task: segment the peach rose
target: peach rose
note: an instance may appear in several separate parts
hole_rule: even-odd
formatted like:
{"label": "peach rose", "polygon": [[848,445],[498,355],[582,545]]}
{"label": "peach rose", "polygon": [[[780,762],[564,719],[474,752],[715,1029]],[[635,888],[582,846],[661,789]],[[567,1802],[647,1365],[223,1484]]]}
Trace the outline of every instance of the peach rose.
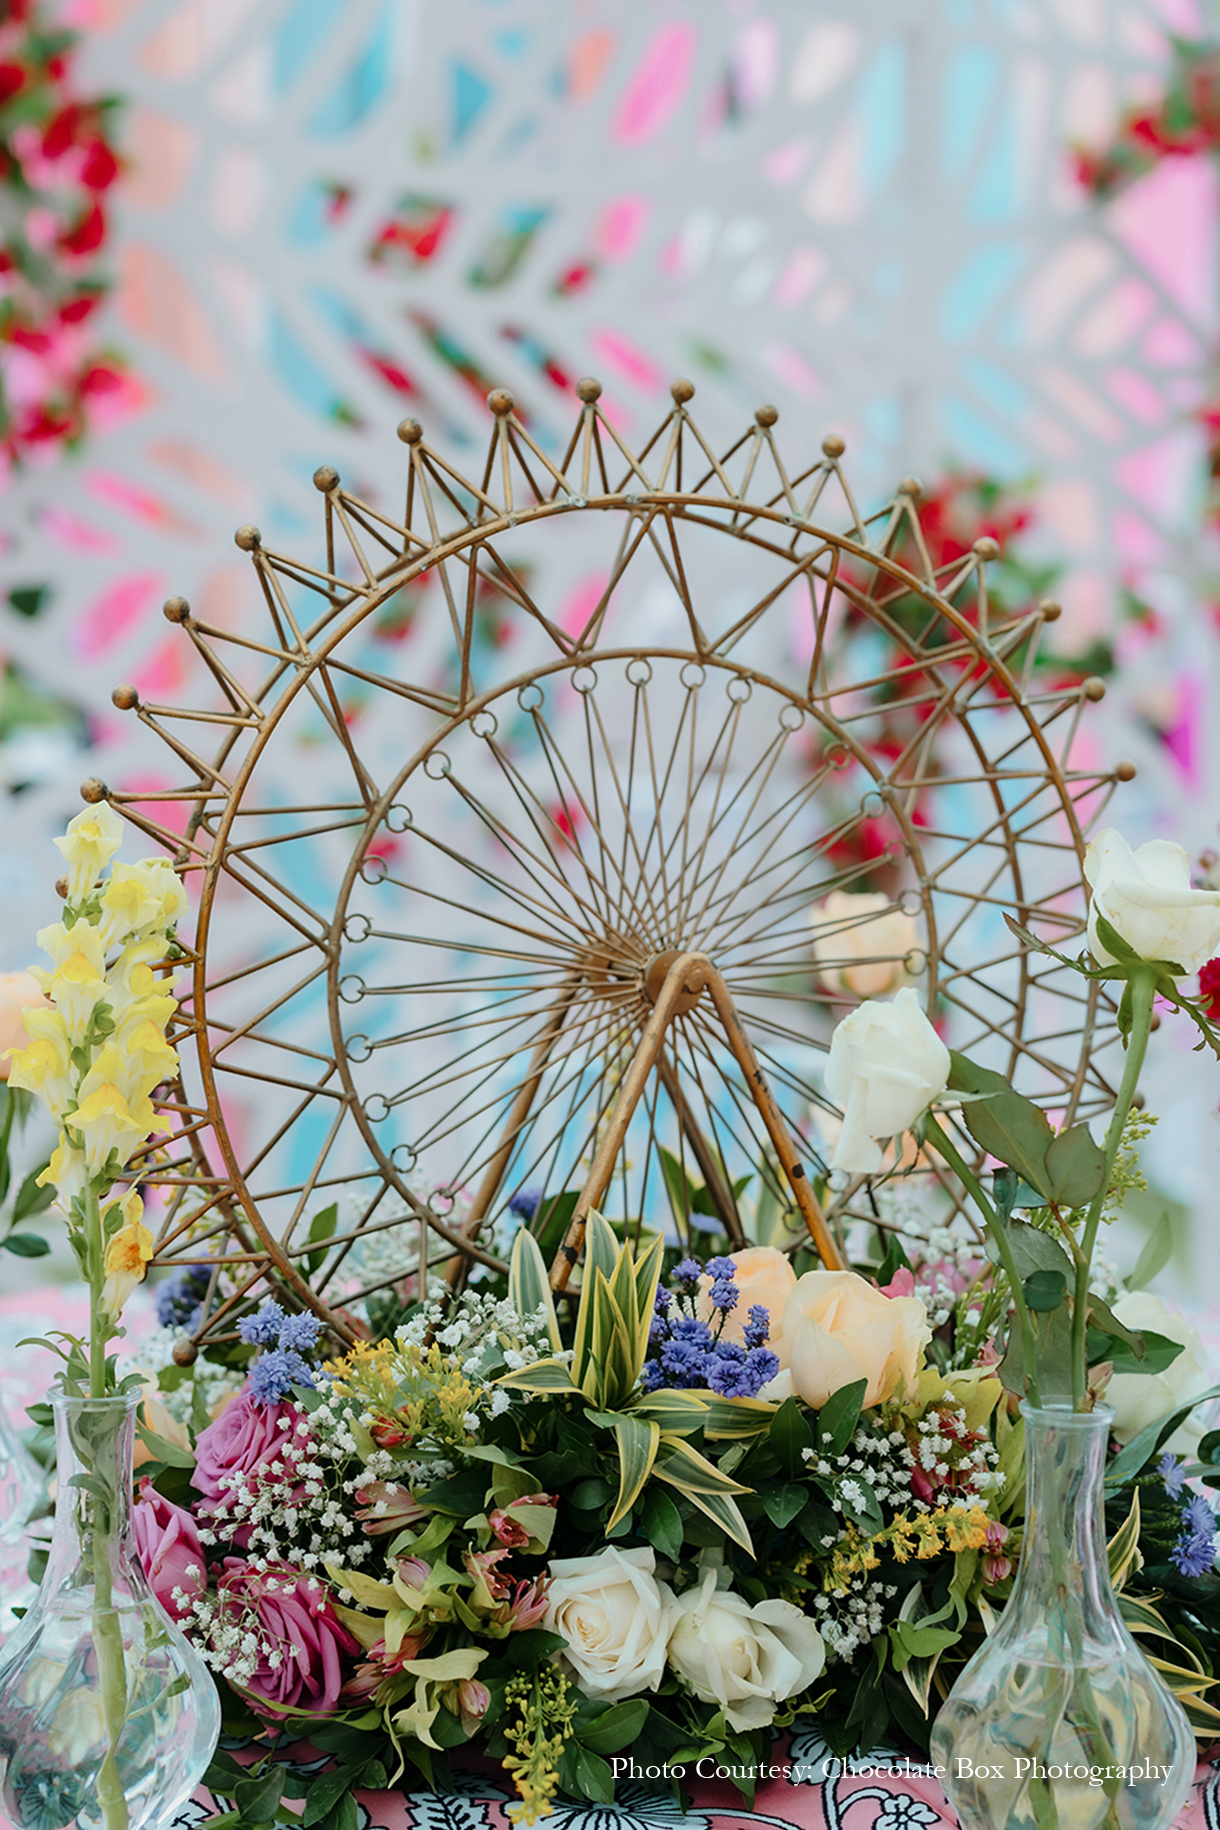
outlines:
{"label": "peach rose", "polygon": [[23,1049],[29,1044],[30,1038],[22,1019],[22,1010],[32,1006],[49,1007],[49,1002],[36,982],[28,972],[14,972],[0,976],[0,1079],[7,1081],[10,1069],[8,1050]]}
{"label": "peach rose", "polygon": [[908,970],[907,960],[919,952],[919,934],[915,922],[884,894],[834,891],[812,910],[813,948],[819,976],[828,987],[863,998],[877,997],[906,985],[914,974]]}
{"label": "peach rose", "polygon": [[870,1408],[913,1387],[931,1332],[924,1303],[916,1297],[888,1297],[856,1272],[819,1270],[806,1273],[796,1282],[783,1311],[781,1364],[788,1364],[794,1392],[814,1409],[819,1409],[835,1391],[862,1378],[868,1380],[863,1405]]}
{"label": "peach rose", "polygon": [[[750,1247],[729,1255],[736,1268],[735,1281],[739,1294],[737,1305],[725,1315],[721,1336],[725,1340],[744,1346],[744,1332],[752,1305],[761,1305],[767,1309],[771,1317],[770,1344],[778,1353],[777,1340],[786,1303],[797,1281],[790,1259],[775,1247]],[[704,1320],[711,1320],[712,1311],[707,1295],[712,1279],[705,1277],[700,1278],[700,1297],[699,1312]],[[781,1355],[780,1366],[788,1363]]]}

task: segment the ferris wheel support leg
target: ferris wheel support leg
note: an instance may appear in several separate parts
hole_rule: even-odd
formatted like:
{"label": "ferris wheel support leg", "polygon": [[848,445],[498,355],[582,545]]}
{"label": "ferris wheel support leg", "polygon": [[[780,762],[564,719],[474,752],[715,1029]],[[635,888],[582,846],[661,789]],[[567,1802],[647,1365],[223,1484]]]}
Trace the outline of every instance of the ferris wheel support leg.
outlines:
{"label": "ferris wheel support leg", "polygon": [[690,995],[708,991],[726,1031],[726,1040],[746,1077],[750,1095],[760,1111],[821,1260],[830,1269],[846,1268],[841,1253],[829,1231],[786,1124],[773,1099],[725,982],[706,953],[692,952],[677,956],[666,974],[594,1156],[590,1171],[551,1269],[551,1289],[562,1293],[581,1255],[590,1210],[598,1207],[606,1192],[635,1109],[658,1062],[667,1029],[680,1007],[688,1009]]}
{"label": "ferris wheel support leg", "polygon": [[[499,1143],[476,1192],[464,1226],[465,1236],[475,1238],[497,1194],[521,1132],[527,1120],[555,1043],[561,1032],[583,976],[580,971],[567,974],[534,1049],[526,1076],[515,1097],[504,1126]],[[471,1269],[471,1259],[459,1253],[451,1263],[446,1280],[452,1292],[459,1293]]]}

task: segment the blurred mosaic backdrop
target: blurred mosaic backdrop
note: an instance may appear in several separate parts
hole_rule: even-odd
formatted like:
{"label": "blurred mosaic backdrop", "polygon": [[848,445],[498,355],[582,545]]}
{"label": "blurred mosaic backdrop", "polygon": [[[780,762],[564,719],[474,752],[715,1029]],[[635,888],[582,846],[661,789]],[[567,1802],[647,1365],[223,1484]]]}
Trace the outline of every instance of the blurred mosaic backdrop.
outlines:
{"label": "blurred mosaic backdrop", "polygon": [[[322,521],[310,474],[326,461],[371,502],[395,500],[406,468],[394,425],[409,413],[462,465],[485,440],[487,389],[507,385],[544,448],[566,440],[577,377],[595,373],[624,437],[645,438],[678,374],[694,380],[700,425],[727,442],[765,399],[778,405],[783,447],[809,455],[829,430],[846,438],[852,477],[867,504],[912,472],[930,489],[956,470],[981,479],[980,513],[1003,484],[1024,563],[1013,588],[1052,588],[1065,607],[1055,637],[1065,668],[1106,675],[1107,695],[1080,735],[1076,766],[1128,756],[1139,768],[1116,813],[1134,837],[1172,831],[1196,854],[1217,842],[1215,551],[1206,530],[1204,404],[1217,331],[1216,172],[1209,157],[1172,159],[1102,206],[1076,180],[1069,146],[1106,140],[1124,104],[1163,83],[1169,32],[1199,37],[1207,26],[1190,0],[621,0],[74,0],[59,13],[81,30],[80,86],[125,99],[115,134],[126,169],[111,199],[105,339],[126,357],[125,378],[80,454],[52,455],[11,475],[6,488],[0,766],[4,967],[25,963],[56,872],[46,839],[75,808],[82,776],[153,790],[171,779],[163,753],[108,697],[122,679],[153,701],[189,702],[206,690],[160,604],[180,593],[206,621],[237,629],[254,611],[253,581],[232,529],[253,520],[274,544],[316,558]],[[1150,1096],[1162,1119],[1147,1156],[1159,1187],[1190,1207],[1203,1202],[1220,1165],[1214,1097],[1180,1028],[1161,1053]],[[534,587],[567,621],[596,599],[605,581],[574,540],[538,541]],[[420,599],[392,606],[369,639],[371,664],[410,667]],[[512,643],[511,625],[490,606],[485,639]]]}

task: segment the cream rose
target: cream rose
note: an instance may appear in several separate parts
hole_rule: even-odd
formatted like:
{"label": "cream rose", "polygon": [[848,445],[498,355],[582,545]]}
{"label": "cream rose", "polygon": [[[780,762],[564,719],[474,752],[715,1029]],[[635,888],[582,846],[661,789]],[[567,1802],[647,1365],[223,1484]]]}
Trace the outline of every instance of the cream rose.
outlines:
{"label": "cream rose", "polygon": [[[729,1255],[735,1266],[735,1283],[739,1294],[736,1306],[725,1314],[721,1332],[722,1339],[742,1345],[751,1307],[758,1305],[766,1308],[771,1318],[769,1344],[774,1348],[786,1302],[797,1281],[790,1259],[775,1247],[750,1247]],[[698,1311],[704,1320],[711,1320],[713,1313],[707,1294],[712,1280],[705,1276],[700,1279],[701,1294]]]}
{"label": "cream rose", "polygon": [[910,976],[904,960],[920,945],[916,924],[883,894],[834,892],[812,910],[813,950],[820,977],[830,987],[864,998],[879,996],[905,984]]}
{"label": "cream rose", "polygon": [[830,1159],[830,1168],[875,1175],[883,1168],[883,1155],[875,1139],[893,1137],[907,1130],[945,1089],[950,1071],[950,1054],[923,1011],[915,992],[908,987],[899,991],[891,1005],[867,1001],[840,1022],[833,1033],[825,1075],[825,1090],[843,1109],[843,1127]]}
{"label": "cream rose", "polygon": [[813,1621],[792,1603],[776,1598],[752,1605],[741,1596],[716,1584],[727,1572],[705,1569],[700,1586],[678,1598],[668,1658],[674,1672],[703,1701],[720,1705],[731,1728],[744,1731],[766,1726],[773,1720],[778,1703],[803,1691],[820,1675],[825,1663],[824,1643]]}
{"label": "cream rose", "polygon": [[675,1598],[671,1589],[655,1578],[655,1553],[650,1547],[624,1550],[609,1545],[594,1556],[555,1560],[549,1565],[550,1582],[544,1627],[567,1640],[567,1651],[562,1655],[585,1694],[617,1701],[657,1688],[665,1671],[666,1655]]}
{"label": "cream rose", "polygon": [[1160,840],[1151,841],[1134,850],[1116,829],[1105,829],[1087,847],[1083,871],[1092,889],[1088,934],[1090,951],[1101,965],[1114,963],[1097,936],[1097,919],[1100,914],[1143,959],[1171,961],[1189,975],[1220,952],[1220,891],[1191,888],[1189,856],[1179,844]]}
{"label": "cream rose", "polygon": [[[1105,1390],[1104,1399],[1116,1412],[1113,1434],[1124,1444],[1149,1425],[1156,1422],[1209,1387],[1208,1366],[1198,1331],[1179,1314],[1169,1308],[1153,1293],[1136,1291],[1123,1296],[1112,1305],[1114,1316],[1126,1326],[1138,1330],[1147,1329],[1183,1344],[1183,1351],[1161,1374],[1116,1373]],[[1202,1419],[1192,1415],[1185,1420],[1163,1446],[1177,1454],[1193,1454],[1203,1431]]]}
{"label": "cream rose", "polygon": [[[874,1406],[913,1388],[931,1332],[924,1303],[917,1297],[889,1297],[852,1271],[811,1271],[800,1277],[786,1303],[782,1323],[781,1364],[787,1363],[794,1393],[817,1410],[842,1386],[867,1379],[864,1407]],[[771,1387],[762,1395],[773,1396]]]}

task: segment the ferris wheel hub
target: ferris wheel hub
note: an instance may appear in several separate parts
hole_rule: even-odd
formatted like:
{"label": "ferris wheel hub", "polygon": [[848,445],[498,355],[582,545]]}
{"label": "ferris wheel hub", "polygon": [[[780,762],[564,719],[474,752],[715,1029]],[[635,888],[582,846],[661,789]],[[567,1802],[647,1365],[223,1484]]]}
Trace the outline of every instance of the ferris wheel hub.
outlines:
{"label": "ferris wheel hub", "polygon": [[[682,949],[669,949],[649,960],[644,973],[644,989],[650,1003],[655,1004],[675,962],[682,957]],[[693,1009],[699,1000],[703,987],[698,985],[680,993],[673,1008],[677,1014],[683,1014]]]}

